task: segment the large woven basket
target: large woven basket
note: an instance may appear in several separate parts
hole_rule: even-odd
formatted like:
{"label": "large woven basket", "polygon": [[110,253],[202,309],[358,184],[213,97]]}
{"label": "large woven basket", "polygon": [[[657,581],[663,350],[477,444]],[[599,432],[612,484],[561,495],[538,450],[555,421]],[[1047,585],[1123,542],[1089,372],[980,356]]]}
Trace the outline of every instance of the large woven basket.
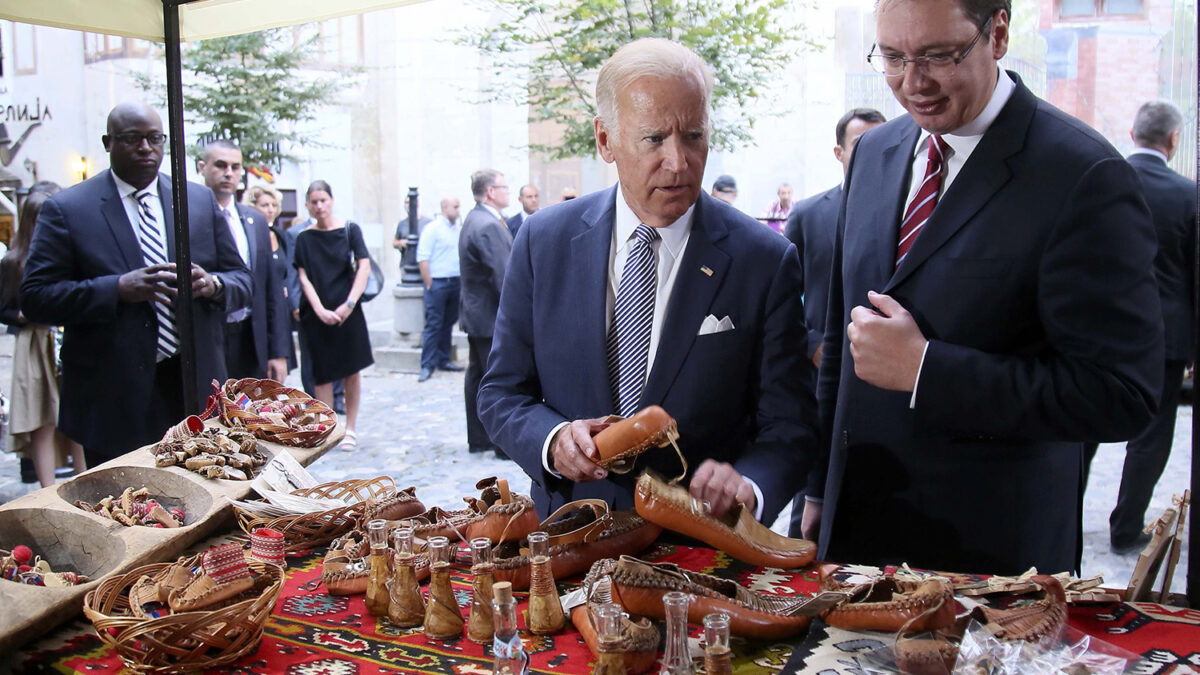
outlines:
{"label": "large woven basket", "polygon": [[130,611],[128,591],[144,575],[153,576],[176,564],[192,567],[200,564],[201,555],[172,563],[161,563],[140,567],[126,574],[107,578],[85,596],[83,610],[92,622],[101,641],[115,650],[128,668],[138,673],[161,674],[184,673],[226,665],[255,650],[260,643],[265,625],[281,593],[283,582],[283,569],[248,558],[248,563],[256,573],[268,576],[273,581],[261,595],[213,610],[178,613],[151,619],[136,616]]}
{"label": "large woven basket", "polygon": [[387,476],[381,476],[367,480],[355,480],[325,483],[311,488],[296,490],[292,494],[304,497],[335,499],[348,502],[346,506],[318,512],[275,518],[266,518],[257,516],[236,506],[234,508],[239,527],[248,534],[259,528],[271,528],[284,534],[286,545],[285,550],[289,552],[297,551],[325,544],[353,529],[357,524],[369,499],[381,499],[395,496],[398,492],[393,479]]}
{"label": "large woven basket", "polygon": [[[239,380],[228,379],[223,386],[213,381],[214,394],[212,399],[220,419],[226,426],[233,428],[241,427],[250,431],[263,440],[296,447],[313,447],[320,444],[337,425],[337,415],[324,403],[295,388],[287,387],[274,380],[247,378]],[[313,414],[315,423],[324,429],[302,429],[276,423],[238,405],[237,401],[248,399],[250,403],[271,400],[294,405],[300,412]]]}

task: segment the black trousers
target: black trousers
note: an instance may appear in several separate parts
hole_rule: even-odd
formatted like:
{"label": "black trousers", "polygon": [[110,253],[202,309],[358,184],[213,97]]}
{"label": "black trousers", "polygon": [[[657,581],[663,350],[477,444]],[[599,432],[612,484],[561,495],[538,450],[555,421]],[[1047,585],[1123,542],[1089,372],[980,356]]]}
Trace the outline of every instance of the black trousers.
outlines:
{"label": "black trousers", "polygon": [[478,337],[468,336],[469,358],[464,381],[464,394],[466,413],[468,444],[471,449],[490,449],[493,445],[478,416],[477,405],[477,396],[480,383],[485,370],[492,343],[492,337]]}
{"label": "black trousers", "polygon": [[1148,427],[1138,436],[1127,443],[1121,482],[1116,506],[1110,515],[1110,540],[1113,545],[1121,546],[1132,543],[1144,527],[1145,516],[1156,484],[1165,469],[1172,448],[1185,361],[1165,361],[1164,388],[1160,401],[1159,410]]}
{"label": "black trousers", "polygon": [[[115,447],[88,446],[83,449],[88,468],[92,468],[143,446],[158,442],[169,428],[182,420],[185,415],[182,390],[181,357],[177,354],[157,363],[154,382],[145,419],[127,419],[125,427],[128,431],[127,442]],[[201,411],[190,411],[197,414]]]}
{"label": "black trousers", "polygon": [[264,378],[266,374],[265,363],[259,364],[254,342],[252,319],[248,317],[242,321],[225,324],[225,348],[227,372],[229,378],[241,379],[246,378]]}

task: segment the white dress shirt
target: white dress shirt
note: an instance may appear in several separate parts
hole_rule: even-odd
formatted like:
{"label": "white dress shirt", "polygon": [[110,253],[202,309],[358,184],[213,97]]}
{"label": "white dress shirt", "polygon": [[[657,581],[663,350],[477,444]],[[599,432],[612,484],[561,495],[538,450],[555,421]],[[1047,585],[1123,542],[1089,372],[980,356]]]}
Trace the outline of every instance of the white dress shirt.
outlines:
{"label": "white dress shirt", "polygon": [[[140,249],[140,237],[138,233],[139,224],[141,220],[139,209],[139,203],[135,195],[142,191],[125,182],[114,173],[110,171],[135,237]],[[160,239],[168,250],[166,251],[169,261],[173,256],[166,235],[162,204],[158,189],[158,180],[156,179],[144,189],[155,197],[148,202],[149,209],[153,214]]]}
{"label": "white dress shirt", "polygon": [[229,203],[224,205],[218,204],[221,210],[235,242],[238,252],[248,269],[252,269],[248,239],[246,232],[235,204],[231,198]]}
{"label": "white dress shirt", "polygon": [[[944,162],[942,186],[939,196],[944,195],[1001,111],[1015,90],[1015,84],[1005,70],[997,67],[998,73],[997,83],[989,102],[976,118],[959,128],[941,136],[951,150]],[[930,132],[922,130],[914,149],[910,188],[905,204],[911,203],[924,179]],[[922,356],[910,401],[910,409],[915,408],[920,374],[928,347],[928,339]]]}

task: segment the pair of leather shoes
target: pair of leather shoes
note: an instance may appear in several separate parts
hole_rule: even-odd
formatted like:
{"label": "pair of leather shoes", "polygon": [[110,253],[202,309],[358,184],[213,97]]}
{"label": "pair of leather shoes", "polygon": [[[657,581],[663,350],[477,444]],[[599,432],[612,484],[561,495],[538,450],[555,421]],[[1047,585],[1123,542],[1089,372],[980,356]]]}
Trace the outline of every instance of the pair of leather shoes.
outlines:
{"label": "pair of leather shoes", "polygon": [[433,370],[428,368],[422,368],[419,375],[418,379],[418,383],[424,382],[430,379],[433,374]]}
{"label": "pair of leather shoes", "polygon": [[1126,555],[1138,553],[1144,550],[1151,540],[1151,535],[1141,532],[1132,540],[1125,543],[1120,543],[1110,540],[1110,548],[1113,553],[1119,555]]}
{"label": "pair of leather shoes", "polygon": [[462,372],[466,369],[462,366],[449,361],[443,364],[442,364],[437,367],[438,370],[450,372]]}

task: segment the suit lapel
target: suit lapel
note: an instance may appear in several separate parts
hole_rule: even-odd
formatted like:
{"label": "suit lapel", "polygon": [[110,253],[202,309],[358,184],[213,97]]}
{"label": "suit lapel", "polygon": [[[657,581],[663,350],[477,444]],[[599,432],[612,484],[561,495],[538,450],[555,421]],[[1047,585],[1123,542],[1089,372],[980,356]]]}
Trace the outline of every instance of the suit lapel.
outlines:
{"label": "suit lapel", "polygon": [[251,213],[251,209],[238,204],[235,208],[241,222],[247,241],[249,262],[247,266],[252,270],[257,259],[257,243],[254,234],[254,229],[256,225],[254,216]]}
{"label": "suit lapel", "polygon": [[[910,121],[907,129],[899,131],[895,143],[883,150],[880,170],[884,179],[881,184],[889,184],[888,191],[875,202],[876,215],[869,220],[877,227],[873,238],[876,246],[881,280],[886,280],[893,276],[901,215],[907,199],[914,148],[920,134],[920,129]],[[859,223],[847,223],[847,228],[859,225]]]}
{"label": "suit lapel", "polygon": [[109,189],[107,194],[102,198],[100,208],[106,222],[116,241],[124,259],[129,269],[136,269],[145,266],[141,248],[134,230],[134,224],[130,222],[122,200],[110,175],[107,182]]}
{"label": "suit lapel", "polygon": [[160,175],[159,180],[159,190],[164,220],[164,227],[167,243],[168,260],[175,261],[176,248],[175,244],[176,236],[175,222],[173,209],[174,205],[172,188],[169,180]]}
{"label": "suit lapel", "polygon": [[1025,137],[1036,105],[1031,93],[1016,79],[1016,88],[999,115],[989,128],[962,168],[960,173],[939,201],[933,213],[922,229],[903,263],[892,278],[884,292],[888,292],[908,277],[960,230],[1013,176],[1007,165],[1008,159],[1023,149]]}
{"label": "suit lapel", "polygon": [[578,272],[564,281],[576,286],[563,296],[582,299],[579,307],[585,308],[569,321],[579,321],[579,330],[576,334],[581,342],[579,351],[581,373],[580,382],[593,383],[590,395],[594,396],[599,409],[609,409],[612,405],[612,393],[609,386],[606,340],[607,289],[609,282],[608,265],[614,225],[616,186],[581,218],[587,228],[570,240],[571,259]]}
{"label": "suit lapel", "polygon": [[[717,213],[708,214],[711,207],[706,207],[707,197],[702,194],[696,205],[692,227],[682,260],[676,263],[678,267],[668,309],[663,321],[655,358],[641,401],[643,406],[663,401],[695,341],[702,321],[709,312],[713,300],[724,279],[730,263],[730,256],[717,246],[717,242],[725,238],[728,229]],[[701,268],[707,268],[712,274],[705,273]]]}

